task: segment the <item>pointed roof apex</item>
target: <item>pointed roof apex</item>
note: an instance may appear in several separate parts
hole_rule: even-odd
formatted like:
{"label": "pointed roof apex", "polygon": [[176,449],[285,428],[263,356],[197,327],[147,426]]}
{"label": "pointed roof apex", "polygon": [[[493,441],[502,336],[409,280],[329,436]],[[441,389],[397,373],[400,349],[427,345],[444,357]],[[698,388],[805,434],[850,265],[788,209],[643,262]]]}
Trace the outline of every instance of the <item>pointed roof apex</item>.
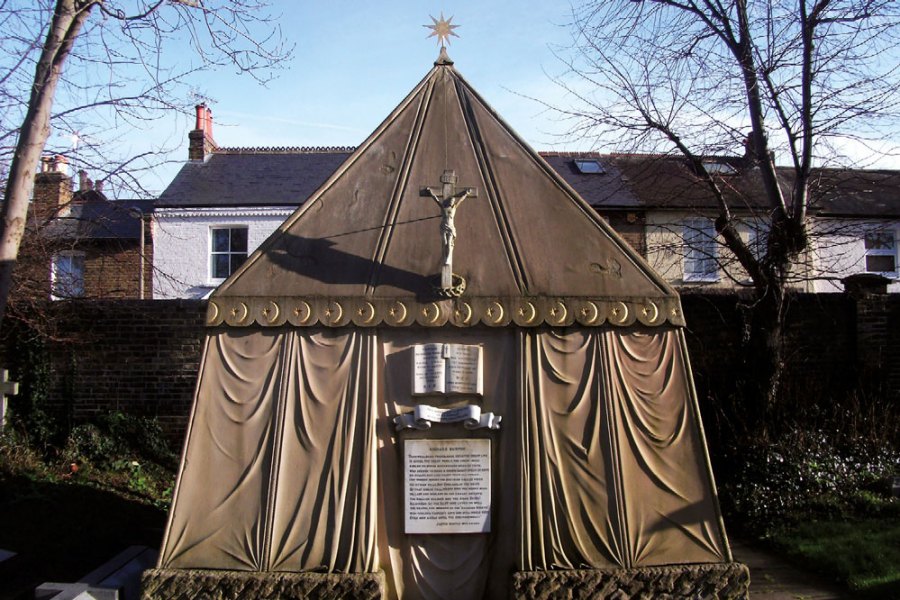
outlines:
{"label": "pointed roof apex", "polygon": [[435,66],[452,65],[455,63],[449,56],[446,51],[446,47],[441,46],[439,55],[434,64]]}
{"label": "pointed roof apex", "polygon": [[450,326],[584,326],[685,325],[677,293],[535,152],[511,130],[451,65],[436,65],[363,144],[210,296],[207,325],[365,327]]}

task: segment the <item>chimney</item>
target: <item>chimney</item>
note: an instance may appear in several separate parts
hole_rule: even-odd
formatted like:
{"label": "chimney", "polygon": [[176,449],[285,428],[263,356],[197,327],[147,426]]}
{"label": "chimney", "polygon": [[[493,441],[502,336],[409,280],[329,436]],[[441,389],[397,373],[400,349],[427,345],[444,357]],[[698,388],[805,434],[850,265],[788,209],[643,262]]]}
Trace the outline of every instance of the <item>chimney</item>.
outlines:
{"label": "chimney", "polygon": [[189,160],[204,161],[206,157],[214,152],[217,147],[213,137],[213,124],[212,111],[204,104],[200,104],[195,107],[196,114],[195,125],[195,129],[189,133]]}
{"label": "chimney", "polygon": [[83,169],[78,171],[79,183],[78,192],[84,192],[90,190],[92,186],[92,182],[87,175],[87,171]]}
{"label": "chimney", "polygon": [[[744,154],[742,158],[743,164],[748,167],[753,165],[758,162],[756,147],[752,132],[746,135],[743,143],[744,149]],[[774,163],[775,159],[775,153],[773,150],[769,150],[768,154],[771,162]]]}
{"label": "chimney", "polygon": [[40,227],[49,219],[61,213],[61,207],[68,208],[72,198],[72,181],[68,174],[68,161],[63,155],[42,156],[40,172],[36,174],[31,209],[31,222]]}
{"label": "chimney", "polygon": [[40,173],[57,172],[61,173],[64,175],[68,175],[68,159],[64,156],[56,154],[51,156],[49,155],[41,157],[41,162]]}

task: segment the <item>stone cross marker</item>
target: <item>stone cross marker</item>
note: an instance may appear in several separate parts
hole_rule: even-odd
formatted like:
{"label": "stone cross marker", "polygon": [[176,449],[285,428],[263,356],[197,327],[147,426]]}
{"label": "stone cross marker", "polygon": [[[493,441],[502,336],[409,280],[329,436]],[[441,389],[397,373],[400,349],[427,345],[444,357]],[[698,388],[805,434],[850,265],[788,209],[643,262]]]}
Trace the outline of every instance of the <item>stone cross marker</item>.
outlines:
{"label": "stone cross marker", "polygon": [[440,227],[443,249],[443,259],[441,271],[441,288],[447,290],[453,287],[452,257],[456,236],[456,230],[454,222],[456,210],[467,197],[477,197],[477,190],[471,187],[459,188],[455,186],[458,179],[453,170],[445,170],[440,179],[442,186],[438,188],[434,187],[425,187],[420,190],[420,196],[432,198],[442,210]]}
{"label": "stone cross marker", "polygon": [[18,382],[13,382],[9,381],[9,375],[7,369],[0,369],[0,431],[4,430],[6,423],[7,395],[18,395]]}

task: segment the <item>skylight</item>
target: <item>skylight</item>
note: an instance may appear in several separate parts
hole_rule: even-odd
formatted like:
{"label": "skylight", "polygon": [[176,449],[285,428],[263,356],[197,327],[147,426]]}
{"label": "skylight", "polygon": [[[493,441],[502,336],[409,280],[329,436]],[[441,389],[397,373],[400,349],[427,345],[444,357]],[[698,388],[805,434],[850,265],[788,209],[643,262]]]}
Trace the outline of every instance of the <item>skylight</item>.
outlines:
{"label": "skylight", "polygon": [[574,161],[576,167],[581,174],[604,174],[605,170],[598,160],[592,159],[579,159]]}
{"label": "skylight", "polygon": [[711,174],[728,175],[736,174],[737,170],[731,164],[724,162],[714,162],[704,162],[704,166],[707,172]]}

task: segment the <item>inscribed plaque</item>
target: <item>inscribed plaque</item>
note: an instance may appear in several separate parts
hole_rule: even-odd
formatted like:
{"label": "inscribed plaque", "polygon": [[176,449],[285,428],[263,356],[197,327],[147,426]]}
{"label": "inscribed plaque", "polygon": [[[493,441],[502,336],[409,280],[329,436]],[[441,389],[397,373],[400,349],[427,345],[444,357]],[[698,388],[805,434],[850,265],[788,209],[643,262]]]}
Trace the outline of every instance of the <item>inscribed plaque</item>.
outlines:
{"label": "inscribed plaque", "polygon": [[483,395],[483,359],[481,346],[444,343],[429,343],[414,346],[412,378],[413,395],[440,394],[458,394]]}
{"label": "inscribed plaque", "polygon": [[491,484],[491,440],[480,439],[410,439],[405,441],[405,533],[410,534],[475,533],[490,532]]}

